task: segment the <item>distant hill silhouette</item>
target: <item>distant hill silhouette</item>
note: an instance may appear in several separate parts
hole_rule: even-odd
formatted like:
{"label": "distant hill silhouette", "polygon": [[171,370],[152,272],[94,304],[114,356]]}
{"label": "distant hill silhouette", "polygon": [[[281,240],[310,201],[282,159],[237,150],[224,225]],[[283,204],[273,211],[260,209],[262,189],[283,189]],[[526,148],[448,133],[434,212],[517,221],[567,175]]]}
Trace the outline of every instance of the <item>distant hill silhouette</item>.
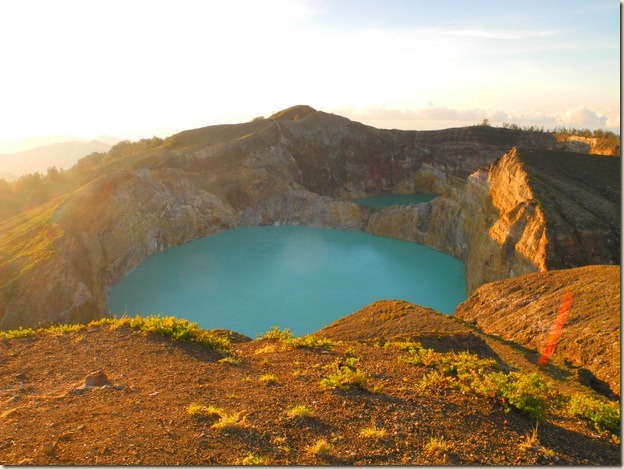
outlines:
{"label": "distant hill silhouette", "polygon": [[[94,152],[106,152],[111,148],[111,144],[97,140],[87,142],[77,141],[67,141],[38,147],[14,153],[8,153],[0,154],[0,176],[8,180],[15,179],[22,175],[35,172],[40,172],[45,174],[47,168],[54,166],[58,168],[66,169],[74,165],[81,157]],[[109,137],[109,142],[114,140]]]}

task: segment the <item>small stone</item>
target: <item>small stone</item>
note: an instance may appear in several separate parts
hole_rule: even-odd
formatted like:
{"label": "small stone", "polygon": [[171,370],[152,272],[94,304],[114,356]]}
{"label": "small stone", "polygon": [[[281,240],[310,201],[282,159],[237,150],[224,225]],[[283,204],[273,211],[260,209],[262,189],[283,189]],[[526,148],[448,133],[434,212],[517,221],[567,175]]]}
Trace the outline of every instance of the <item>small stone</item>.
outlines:
{"label": "small stone", "polygon": [[85,379],[85,386],[95,387],[112,386],[112,385],[106,376],[102,371],[98,371],[89,374]]}
{"label": "small stone", "polygon": [[53,444],[49,442],[45,442],[42,446],[42,449],[43,453],[49,456],[53,455],[54,451],[54,444]]}

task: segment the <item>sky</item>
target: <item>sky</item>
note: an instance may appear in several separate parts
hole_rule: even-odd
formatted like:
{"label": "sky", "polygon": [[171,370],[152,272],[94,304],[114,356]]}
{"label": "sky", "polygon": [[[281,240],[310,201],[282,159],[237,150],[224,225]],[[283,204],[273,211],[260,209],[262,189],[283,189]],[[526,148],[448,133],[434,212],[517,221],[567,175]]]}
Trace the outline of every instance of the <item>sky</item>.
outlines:
{"label": "sky", "polygon": [[381,128],[425,130],[474,125],[486,119],[499,127],[503,122],[550,128],[560,126],[620,131],[620,2],[613,0],[158,0],[4,0],[0,2],[0,114],[0,143],[59,134],[91,139],[102,134],[133,140],[155,136],[164,137],[188,129],[217,124],[245,122],[301,103]]}

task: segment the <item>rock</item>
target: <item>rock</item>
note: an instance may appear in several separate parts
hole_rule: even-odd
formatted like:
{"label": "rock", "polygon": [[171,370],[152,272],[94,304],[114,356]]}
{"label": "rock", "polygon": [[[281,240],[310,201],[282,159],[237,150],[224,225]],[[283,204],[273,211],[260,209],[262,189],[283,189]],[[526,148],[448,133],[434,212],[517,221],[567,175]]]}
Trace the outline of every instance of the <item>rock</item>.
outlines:
{"label": "rock", "polygon": [[42,445],[41,449],[44,454],[48,456],[52,456],[54,455],[55,445],[50,442],[46,442]]}
{"label": "rock", "polygon": [[84,383],[85,387],[95,387],[112,386],[112,385],[106,376],[102,371],[95,371],[97,372],[90,373],[85,379]]}
{"label": "rock", "polygon": [[89,374],[81,385],[74,389],[74,393],[79,394],[83,394],[87,390],[108,388],[115,389],[123,389],[123,386],[116,386],[111,383],[108,379],[104,372],[100,371],[96,371]]}

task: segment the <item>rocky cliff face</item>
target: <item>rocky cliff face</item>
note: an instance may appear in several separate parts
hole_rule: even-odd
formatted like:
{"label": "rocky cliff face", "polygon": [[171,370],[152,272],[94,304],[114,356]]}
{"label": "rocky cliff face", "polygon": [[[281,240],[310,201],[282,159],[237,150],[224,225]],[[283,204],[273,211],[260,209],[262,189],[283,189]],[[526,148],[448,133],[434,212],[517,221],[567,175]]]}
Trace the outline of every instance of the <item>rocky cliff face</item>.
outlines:
{"label": "rocky cliff face", "polygon": [[468,177],[463,188],[455,188],[429,203],[408,207],[393,207],[376,212],[371,216],[365,229],[374,234],[410,240],[430,246],[462,259],[465,263],[468,293],[489,282],[534,272],[596,264],[620,264],[620,220],[619,195],[620,177],[620,159],[557,151],[520,149],[514,148],[487,169],[478,170]]}
{"label": "rocky cliff face", "polygon": [[[238,225],[303,224],[319,227],[358,230],[420,242],[465,260],[470,289],[490,280],[551,267],[554,258],[568,263],[616,262],[611,253],[616,239],[608,246],[600,242],[608,227],[619,225],[619,218],[600,225],[604,230],[593,231],[594,219],[581,223],[590,212],[611,216],[612,204],[592,197],[592,206],[581,213],[578,204],[562,212],[564,220],[553,224],[567,229],[545,238],[550,217],[559,214],[550,197],[571,197],[572,181],[554,176],[545,178],[538,195],[532,193],[534,183],[526,167],[540,166],[518,157],[518,152],[508,155],[488,171],[482,171],[515,145],[528,144],[548,149],[561,145],[551,135],[478,127],[429,132],[379,130],[301,105],[266,119],[238,125],[216,126],[182,132],[165,140],[160,146],[135,152],[101,165],[83,187],[0,225],[0,328],[31,326],[48,322],[82,321],[106,314],[105,295],[110,287],[152,253]],[[384,192],[402,192],[433,191],[443,195],[428,204],[373,210],[351,203],[348,198]],[[619,198],[619,185],[609,179],[608,187],[602,183],[602,193]],[[556,178],[558,193],[547,189]]]}
{"label": "rocky cliff face", "polygon": [[573,135],[559,134],[555,137],[563,149],[575,152],[609,156],[620,156],[620,141],[614,141],[614,138],[607,138],[585,137]]}

